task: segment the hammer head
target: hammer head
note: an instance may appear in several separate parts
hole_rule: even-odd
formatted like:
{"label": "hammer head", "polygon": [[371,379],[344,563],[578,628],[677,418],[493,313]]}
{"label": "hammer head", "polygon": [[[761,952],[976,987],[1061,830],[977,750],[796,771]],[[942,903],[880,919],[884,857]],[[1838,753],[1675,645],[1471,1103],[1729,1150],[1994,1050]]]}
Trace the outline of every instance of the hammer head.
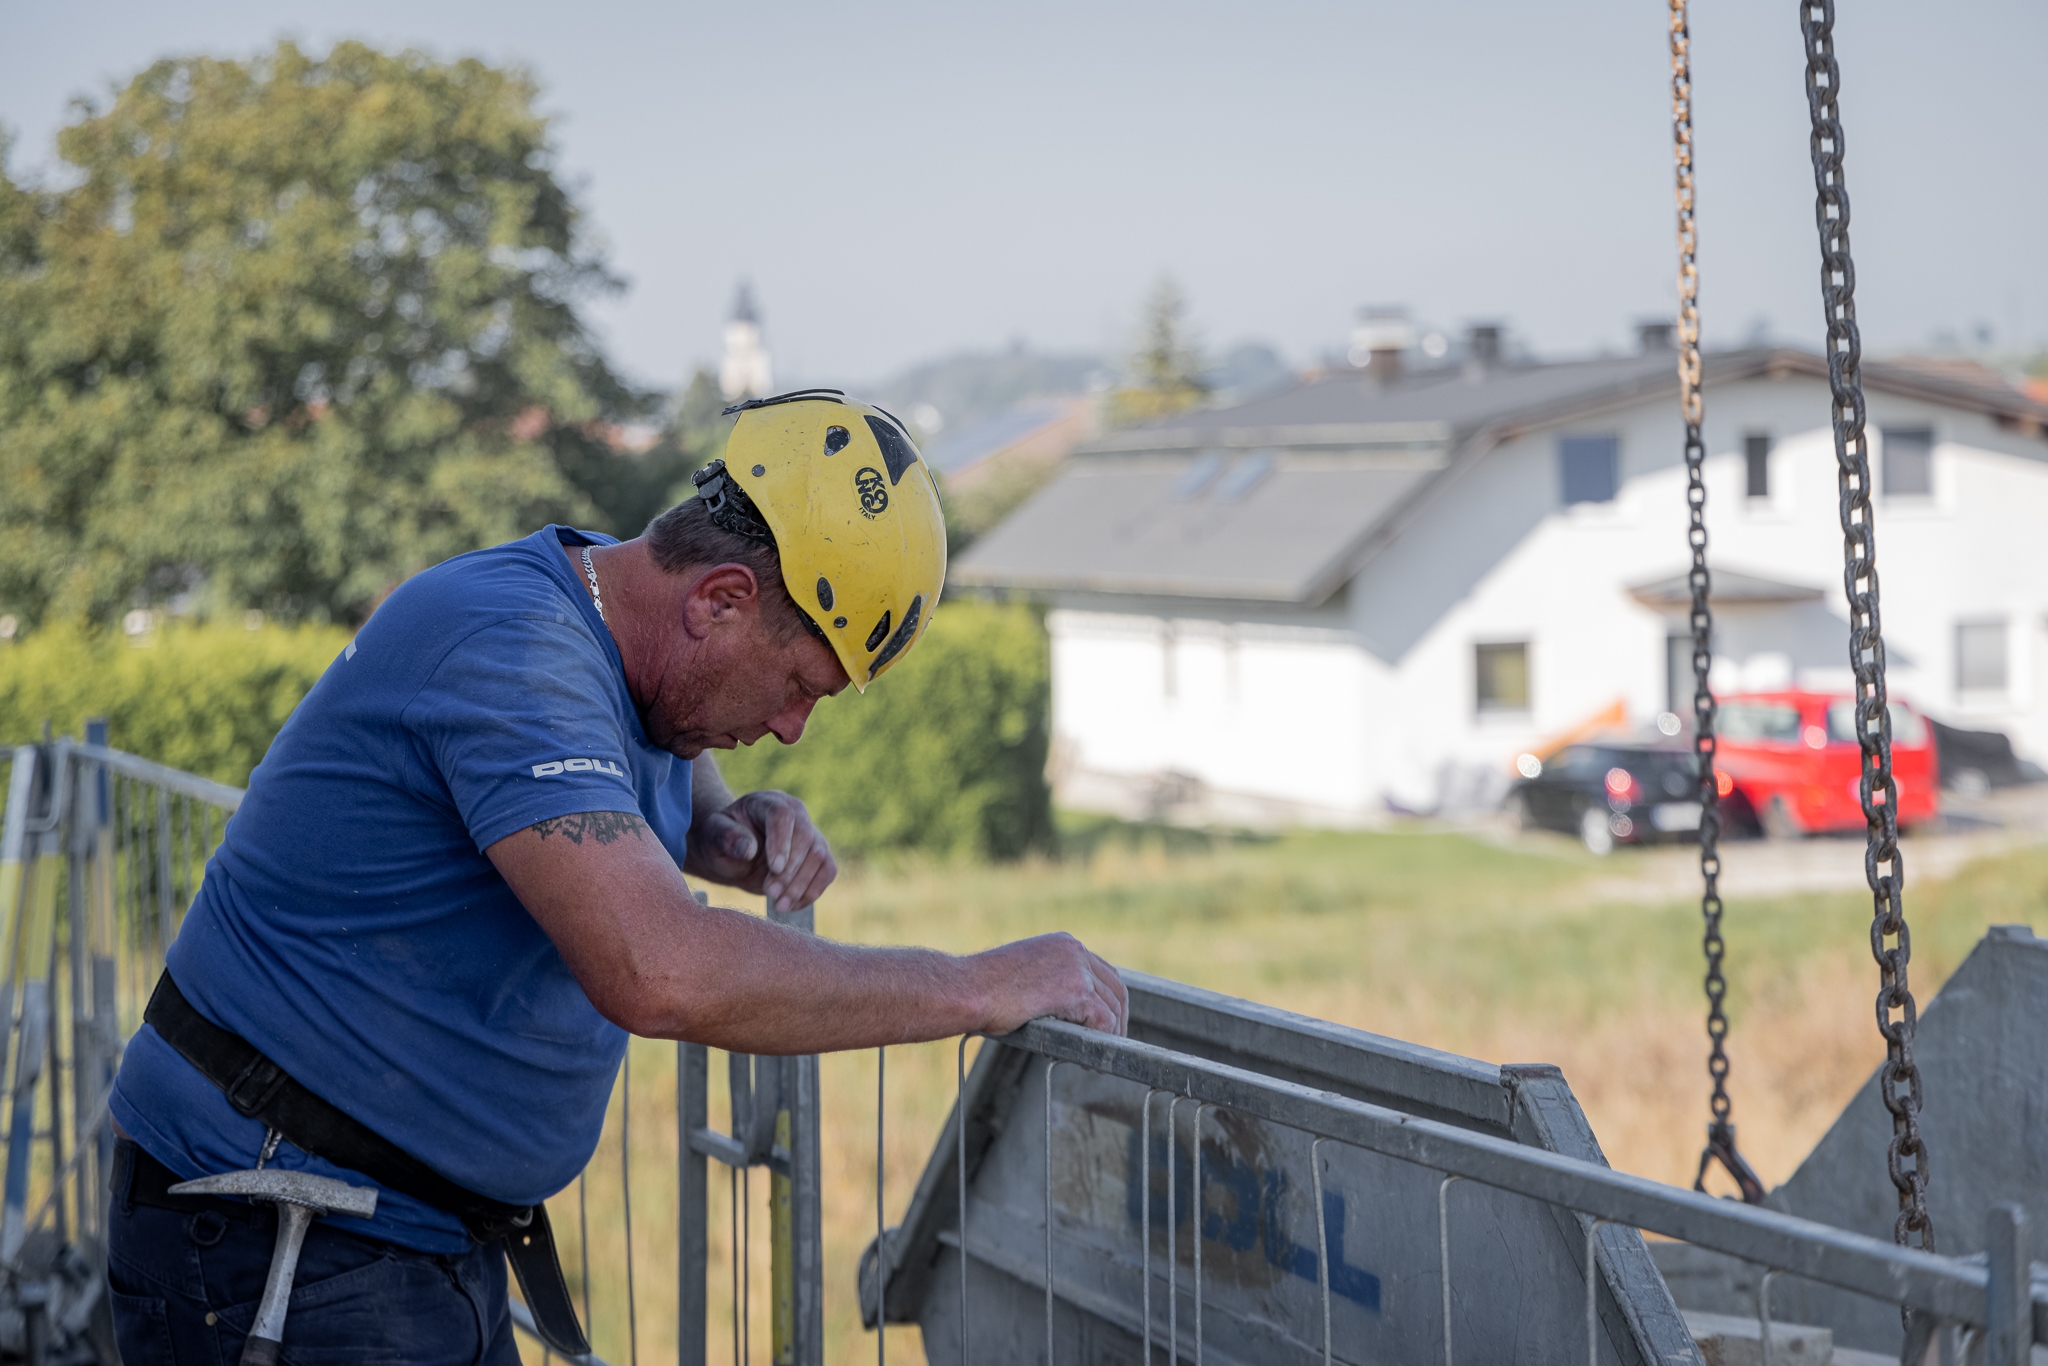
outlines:
{"label": "hammer head", "polygon": [[353,1186],[341,1181],[303,1172],[268,1169],[230,1172],[181,1183],[168,1188],[172,1194],[236,1195],[256,1200],[302,1206],[321,1214],[339,1214],[366,1219],[374,1214],[378,1194],[374,1188]]}

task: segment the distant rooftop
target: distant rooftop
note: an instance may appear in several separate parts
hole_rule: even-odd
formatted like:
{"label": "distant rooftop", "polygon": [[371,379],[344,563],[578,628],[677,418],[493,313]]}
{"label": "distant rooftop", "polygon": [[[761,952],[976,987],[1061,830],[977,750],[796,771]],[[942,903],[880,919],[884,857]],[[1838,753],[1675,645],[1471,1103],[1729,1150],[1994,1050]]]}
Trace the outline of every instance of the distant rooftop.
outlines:
{"label": "distant rooftop", "polygon": [[[1283,391],[1230,407],[1196,411],[1110,433],[1083,444],[1053,483],[967,551],[953,569],[961,583],[1035,591],[1070,590],[1314,604],[1342,586],[1410,502],[1445,470],[1522,430],[1579,420],[1648,400],[1677,397],[1676,353],[1653,350],[1633,355],[1556,363],[1417,366],[1391,376],[1380,367],[1310,378]],[[2009,427],[2039,436],[2048,431],[2048,406],[2008,386],[1988,387],[1978,378],[1869,363],[1864,370],[1865,387],[1980,412]],[[1707,355],[1703,375],[1708,385],[1781,374],[1826,378],[1824,359],[1795,349],[1757,348]],[[1720,591],[1809,591],[1730,575]]]}
{"label": "distant rooftop", "polygon": [[968,425],[955,432],[945,432],[928,442],[923,451],[928,464],[942,474],[953,474],[1003,450],[1044,427],[1065,417],[1070,410],[1069,400],[1057,399],[1029,403]]}

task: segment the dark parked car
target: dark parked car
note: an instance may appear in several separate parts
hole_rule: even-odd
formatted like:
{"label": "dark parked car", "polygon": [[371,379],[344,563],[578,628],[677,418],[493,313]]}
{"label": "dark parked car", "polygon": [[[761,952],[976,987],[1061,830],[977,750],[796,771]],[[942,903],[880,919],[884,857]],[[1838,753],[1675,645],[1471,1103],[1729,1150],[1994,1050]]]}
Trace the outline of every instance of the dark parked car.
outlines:
{"label": "dark parked car", "polygon": [[1509,791],[1508,805],[1524,828],[1547,828],[1575,834],[1596,854],[1607,854],[1616,843],[1648,842],[1661,836],[1690,837],[1699,829],[1700,810],[1695,787],[1696,760],[1690,748],[1634,742],[1593,742],[1570,745],[1545,761],[1526,753],[1516,762],[1520,777]]}

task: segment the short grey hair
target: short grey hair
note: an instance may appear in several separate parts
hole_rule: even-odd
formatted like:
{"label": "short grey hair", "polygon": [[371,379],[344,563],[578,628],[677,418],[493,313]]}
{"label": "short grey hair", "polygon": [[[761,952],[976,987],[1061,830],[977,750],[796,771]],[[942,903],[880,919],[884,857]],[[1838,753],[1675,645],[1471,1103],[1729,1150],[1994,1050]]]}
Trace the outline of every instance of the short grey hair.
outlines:
{"label": "short grey hair", "polygon": [[805,629],[783,580],[778,549],[774,544],[728,531],[714,524],[702,498],[692,495],[652,520],[643,534],[656,565],[668,574],[681,574],[692,568],[731,563],[742,564],[753,572],[760,586],[764,606],[774,613],[779,641]]}

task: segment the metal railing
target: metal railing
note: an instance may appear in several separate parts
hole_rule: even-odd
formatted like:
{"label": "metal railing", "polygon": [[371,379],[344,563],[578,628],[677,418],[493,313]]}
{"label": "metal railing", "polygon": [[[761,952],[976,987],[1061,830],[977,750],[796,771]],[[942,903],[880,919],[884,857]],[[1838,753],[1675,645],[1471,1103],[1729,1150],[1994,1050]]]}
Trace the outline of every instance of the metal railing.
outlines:
{"label": "metal railing", "polygon": [[113,1143],[106,1103],[125,1040],[131,1035],[205,866],[242,794],[240,790],[106,748],[104,723],[92,722],[82,743],[62,738],[19,747],[10,757],[4,825],[0,825],[0,1065],[5,1081],[4,1175],[0,1175],[0,1348],[34,1360],[89,1351],[111,1360],[103,1277],[107,1190]]}
{"label": "metal railing", "polygon": [[[678,1044],[679,1227],[682,1246],[679,1265],[677,1361],[683,1366],[703,1366],[707,1359],[708,1295],[709,1160],[727,1168],[731,1218],[732,1317],[735,1361],[751,1360],[751,1245],[750,1176],[755,1166],[768,1169],[771,1284],[768,1361],[777,1366],[823,1366],[825,1334],[819,1061],[816,1056],[766,1057],[726,1054],[729,1134],[709,1129],[710,1049],[694,1044]],[[812,907],[786,913],[769,912],[769,919],[807,933],[815,932]]]}

